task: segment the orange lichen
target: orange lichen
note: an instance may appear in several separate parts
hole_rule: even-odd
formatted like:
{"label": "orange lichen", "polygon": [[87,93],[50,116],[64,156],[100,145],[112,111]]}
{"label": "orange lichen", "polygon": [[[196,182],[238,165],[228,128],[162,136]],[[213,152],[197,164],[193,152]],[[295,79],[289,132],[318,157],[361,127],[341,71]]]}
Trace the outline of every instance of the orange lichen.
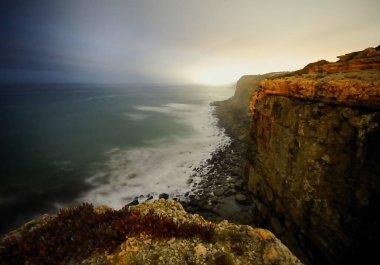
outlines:
{"label": "orange lichen", "polygon": [[263,240],[267,240],[271,238],[273,238],[273,234],[267,230],[265,229],[257,228],[254,230],[257,235]]}

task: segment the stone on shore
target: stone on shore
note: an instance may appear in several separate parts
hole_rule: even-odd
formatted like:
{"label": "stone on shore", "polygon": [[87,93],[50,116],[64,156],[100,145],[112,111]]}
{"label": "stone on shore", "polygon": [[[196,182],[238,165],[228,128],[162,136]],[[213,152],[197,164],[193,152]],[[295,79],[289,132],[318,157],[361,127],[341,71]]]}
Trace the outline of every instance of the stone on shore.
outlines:
{"label": "stone on shore", "polygon": [[161,193],[160,195],[159,193],[159,199],[162,199],[160,198],[164,199],[168,199],[169,197],[169,195],[165,193]]}
{"label": "stone on shore", "polygon": [[242,203],[242,204],[247,202],[247,196],[246,196],[242,194],[236,194],[235,196],[235,200],[240,203]]}

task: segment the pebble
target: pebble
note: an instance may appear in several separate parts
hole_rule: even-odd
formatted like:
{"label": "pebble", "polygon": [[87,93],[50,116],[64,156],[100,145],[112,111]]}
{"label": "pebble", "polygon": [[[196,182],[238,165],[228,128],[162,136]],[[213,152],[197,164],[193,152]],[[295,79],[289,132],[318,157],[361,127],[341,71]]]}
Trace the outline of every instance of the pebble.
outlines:
{"label": "pebble", "polygon": [[164,198],[162,199],[166,199],[165,200],[169,198],[169,195],[165,193],[161,193],[159,196],[159,199]]}
{"label": "pebble", "polygon": [[240,203],[245,203],[247,201],[247,197],[245,195],[241,194],[236,194],[235,196],[235,200]]}
{"label": "pebble", "polygon": [[146,200],[147,201],[154,199],[153,198],[153,196],[149,196]]}
{"label": "pebble", "polygon": [[243,186],[243,180],[240,180],[236,181],[234,185],[236,187],[234,188],[241,189]]}
{"label": "pebble", "polygon": [[132,206],[140,204],[138,203],[140,202],[136,199],[134,200],[133,201],[128,203],[126,206]]}
{"label": "pebble", "polygon": [[224,194],[224,190],[222,189],[218,189],[214,191],[214,195],[217,196],[222,196]]}
{"label": "pebble", "polygon": [[206,204],[201,207],[205,210],[208,210],[209,211],[213,209],[213,206],[210,204]]}

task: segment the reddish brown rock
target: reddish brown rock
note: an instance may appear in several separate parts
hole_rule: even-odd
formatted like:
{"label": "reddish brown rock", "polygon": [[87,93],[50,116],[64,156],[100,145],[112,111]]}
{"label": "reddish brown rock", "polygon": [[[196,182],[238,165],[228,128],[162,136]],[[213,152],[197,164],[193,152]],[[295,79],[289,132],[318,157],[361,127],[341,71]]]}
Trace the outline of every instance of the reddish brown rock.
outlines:
{"label": "reddish brown rock", "polygon": [[264,95],[277,95],[288,96],[301,99],[312,100],[347,105],[361,105],[380,108],[380,47],[376,48],[369,48],[361,52],[356,52],[341,56],[339,62],[330,63],[325,60],[310,64],[303,69],[277,78],[263,80],[260,84],[260,89],[256,96],[251,103],[251,109],[254,110],[255,101]]}
{"label": "reddish brown rock", "polygon": [[260,88],[251,99],[250,108],[252,112],[251,137],[246,174],[249,189],[257,199],[257,221],[268,226],[274,233],[291,246],[309,264],[344,264],[350,261],[364,262],[375,254],[370,248],[380,243],[380,181],[380,111],[380,55],[378,47],[341,56],[339,61],[335,63],[320,61],[309,65],[300,71],[261,81]]}
{"label": "reddish brown rock", "polygon": [[379,46],[376,48],[368,48],[362,51],[349,53],[349,54],[338,56],[339,60],[336,62],[330,62],[323,60],[313,63],[308,64],[305,68],[294,72],[296,74],[324,73],[330,73],[353,72],[374,69],[380,69],[380,48]]}

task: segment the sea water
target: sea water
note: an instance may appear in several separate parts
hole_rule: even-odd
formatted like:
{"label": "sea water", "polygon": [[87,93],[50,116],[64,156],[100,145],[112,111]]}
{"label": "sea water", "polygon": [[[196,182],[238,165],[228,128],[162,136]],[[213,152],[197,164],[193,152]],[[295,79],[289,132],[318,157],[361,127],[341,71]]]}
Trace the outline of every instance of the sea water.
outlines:
{"label": "sea water", "polygon": [[67,85],[33,84],[35,85],[3,85],[0,90],[0,230],[5,231],[13,226],[42,213],[52,211],[56,208],[77,204],[81,202],[90,202],[96,205],[105,204],[118,209],[140,195],[157,195],[164,192],[171,195],[182,194],[189,190],[188,179],[202,163],[208,159],[214,150],[228,142],[228,138],[216,124],[216,120],[212,113],[211,102],[226,99],[232,95],[233,91],[230,87],[217,87],[169,85]]}

